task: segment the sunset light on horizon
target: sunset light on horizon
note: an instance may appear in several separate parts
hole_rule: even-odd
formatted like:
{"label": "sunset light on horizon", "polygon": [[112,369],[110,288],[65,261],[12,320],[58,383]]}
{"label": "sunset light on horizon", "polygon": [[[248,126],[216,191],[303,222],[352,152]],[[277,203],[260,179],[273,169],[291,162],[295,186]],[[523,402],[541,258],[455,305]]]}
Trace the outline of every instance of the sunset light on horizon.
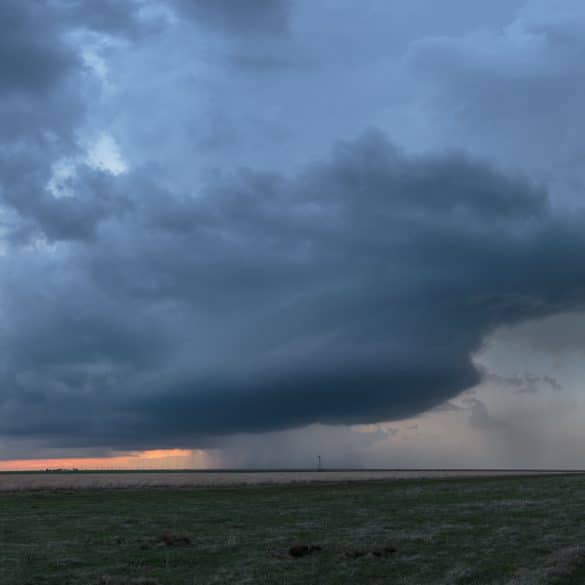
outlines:
{"label": "sunset light on horizon", "polygon": [[155,470],[206,469],[213,467],[213,460],[205,450],[167,449],[160,450],[150,450],[120,455],[99,457],[71,458],[28,459],[0,461],[0,472],[24,471],[91,470],[114,470],[118,471]]}

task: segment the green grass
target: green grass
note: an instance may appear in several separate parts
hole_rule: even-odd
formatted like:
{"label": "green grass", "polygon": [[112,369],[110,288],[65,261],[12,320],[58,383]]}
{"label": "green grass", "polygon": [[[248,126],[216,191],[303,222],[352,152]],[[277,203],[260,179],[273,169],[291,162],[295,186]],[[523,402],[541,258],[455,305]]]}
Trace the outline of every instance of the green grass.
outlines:
{"label": "green grass", "polygon": [[[59,491],[0,494],[0,584],[5,585],[125,585],[158,583],[162,585],[253,584],[311,585],[376,584],[544,584],[567,585],[585,582],[585,476],[559,476],[457,480],[426,480],[360,484],[250,487],[180,490]],[[289,545],[296,540],[323,546],[323,550],[296,560],[287,555]],[[165,532],[189,535],[193,544],[180,548],[156,545],[155,540]],[[353,560],[346,552],[391,544],[397,548],[397,553],[379,558],[369,554]]]}

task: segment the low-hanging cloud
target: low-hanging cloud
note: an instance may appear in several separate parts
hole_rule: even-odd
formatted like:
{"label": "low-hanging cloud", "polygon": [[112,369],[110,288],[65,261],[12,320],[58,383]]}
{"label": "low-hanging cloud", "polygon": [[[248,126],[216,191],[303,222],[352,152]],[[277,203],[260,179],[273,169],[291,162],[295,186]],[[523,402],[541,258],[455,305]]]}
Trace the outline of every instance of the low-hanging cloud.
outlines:
{"label": "low-hanging cloud", "polygon": [[378,133],[369,133],[357,141],[338,144],[331,157],[292,177],[247,171],[228,179],[214,179],[195,197],[180,196],[160,187],[146,169],[113,179],[112,192],[126,199],[126,212],[104,214],[88,238],[58,239],[46,247],[16,249],[0,259],[4,279],[0,300],[1,397],[0,416],[3,435],[34,437],[58,446],[95,446],[125,448],[208,444],[212,436],[294,427],[312,423],[351,424],[404,418],[432,408],[477,383],[480,375],[471,359],[486,335],[498,326],[581,308],[585,299],[585,272],[581,260],[585,247],[584,217],[555,215],[544,192],[521,179],[508,177],[461,155],[413,158],[404,155]]}

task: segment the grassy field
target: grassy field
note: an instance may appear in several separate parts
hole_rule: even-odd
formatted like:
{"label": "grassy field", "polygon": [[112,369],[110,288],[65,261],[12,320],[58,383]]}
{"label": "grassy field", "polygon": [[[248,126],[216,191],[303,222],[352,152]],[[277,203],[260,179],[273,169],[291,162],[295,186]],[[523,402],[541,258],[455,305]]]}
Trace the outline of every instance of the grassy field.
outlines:
{"label": "grassy field", "polygon": [[[0,494],[0,583],[4,585],[131,585],[284,584],[323,585],[396,583],[401,584],[585,584],[585,476],[541,477],[399,481],[337,485],[259,486],[232,488],[48,491]],[[295,542],[322,548],[294,559],[288,551]]]}

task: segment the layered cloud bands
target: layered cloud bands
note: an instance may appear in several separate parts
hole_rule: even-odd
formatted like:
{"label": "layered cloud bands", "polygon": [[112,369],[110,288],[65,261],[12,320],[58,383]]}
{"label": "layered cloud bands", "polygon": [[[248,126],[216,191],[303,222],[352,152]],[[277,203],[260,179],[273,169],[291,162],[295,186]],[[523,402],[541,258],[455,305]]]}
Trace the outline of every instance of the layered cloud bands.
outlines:
{"label": "layered cloud bands", "polygon": [[312,423],[360,423],[408,417],[439,404],[479,381],[471,359],[485,336],[497,326],[583,307],[585,299],[585,218],[554,216],[542,191],[460,156],[409,159],[374,132],[355,142],[339,144],[330,158],[291,178],[248,172],[210,183],[195,197],[183,197],[163,189],[144,171],[118,178],[110,187],[126,200],[126,212],[104,215],[87,239],[57,239],[52,245],[16,248],[0,259],[3,282],[1,299],[1,425],[4,435],[37,437],[57,445],[137,447],[203,444],[213,435],[291,427]]}

